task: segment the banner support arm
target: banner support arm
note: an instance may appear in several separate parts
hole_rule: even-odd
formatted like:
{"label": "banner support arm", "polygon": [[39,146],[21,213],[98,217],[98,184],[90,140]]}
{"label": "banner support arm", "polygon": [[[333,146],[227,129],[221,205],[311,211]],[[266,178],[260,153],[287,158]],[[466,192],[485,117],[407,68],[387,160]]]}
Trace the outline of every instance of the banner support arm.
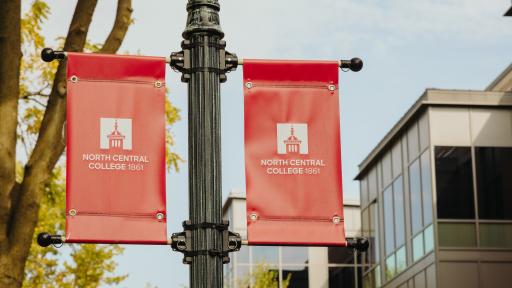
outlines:
{"label": "banner support arm", "polygon": [[[355,72],[359,72],[363,67],[363,61],[359,58],[356,57],[349,60],[338,60],[338,66],[345,72],[349,70]],[[43,61],[47,62],[51,62],[54,60],[63,60],[67,58],[67,52],[64,51],[54,50],[51,48],[44,48],[41,53],[41,57]],[[238,65],[242,66],[244,63],[244,59],[238,58],[234,54],[233,57],[228,57],[230,56],[227,52],[226,64],[234,65],[235,68]],[[184,61],[183,55],[172,55],[166,58],[166,63],[174,67],[178,62]]]}

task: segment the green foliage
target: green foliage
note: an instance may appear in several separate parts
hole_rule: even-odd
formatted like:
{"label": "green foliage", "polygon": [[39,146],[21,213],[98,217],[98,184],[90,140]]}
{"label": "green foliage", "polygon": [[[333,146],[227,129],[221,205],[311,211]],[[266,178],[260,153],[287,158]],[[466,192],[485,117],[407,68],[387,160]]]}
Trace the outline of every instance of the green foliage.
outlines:
{"label": "green foliage", "polygon": [[[56,248],[52,246],[44,248],[37,245],[36,238],[38,233],[46,231],[54,231],[59,234],[64,234],[65,210],[65,183],[63,169],[60,165],[54,169],[50,182],[45,187],[45,196],[41,204],[38,223],[25,269],[25,276],[23,287],[53,287],[57,288],[86,287],[97,287],[101,285],[113,285],[118,284],[125,279],[128,275],[112,275],[117,265],[113,258],[122,253],[123,248],[118,245],[101,245],[91,244],[70,246],[72,250],[69,259],[64,261]],[[22,177],[20,167],[18,177]]]}
{"label": "green foliage", "polygon": [[[253,267],[253,272],[247,277],[239,282],[239,287],[264,288],[279,288],[279,278],[278,271],[271,269],[267,264],[261,263]],[[282,288],[287,288],[291,280],[291,274],[288,274],[286,278],[282,282]]]}

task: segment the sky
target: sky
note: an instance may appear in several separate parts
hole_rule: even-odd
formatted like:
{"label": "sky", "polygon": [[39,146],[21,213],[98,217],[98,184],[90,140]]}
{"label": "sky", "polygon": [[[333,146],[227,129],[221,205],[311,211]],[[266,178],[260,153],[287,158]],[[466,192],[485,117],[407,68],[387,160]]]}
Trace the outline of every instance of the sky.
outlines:
{"label": "sky", "polygon": [[[352,180],[358,172],[358,165],[408,109],[427,88],[460,89],[483,89],[512,62],[512,17],[501,17],[512,5],[509,0],[383,0],[220,0],[221,8],[220,17],[228,51],[235,53],[241,58],[274,59],[302,59],[333,60],[360,57],[364,62],[364,69],[358,73],[340,71],[340,95],[343,190],[345,199],[359,200],[358,182]],[[135,23],[130,27],[120,51],[155,56],[167,56],[174,51],[179,51],[186,19],[185,1],[133,0]],[[224,200],[231,190],[245,191],[244,167],[242,66],[228,75],[228,82],[222,85],[222,172]],[[119,264],[118,273],[128,273],[129,277],[120,287],[144,287],[146,283],[160,287],[180,287],[188,285],[188,267],[182,264],[182,255],[174,252],[167,246],[133,246],[127,246],[123,255],[117,258]],[[180,223],[188,218],[188,170],[186,163],[181,165],[179,173],[173,171],[167,175],[168,233],[183,231]],[[174,150],[187,160],[187,97],[186,84],[180,82],[180,75],[168,68],[166,79],[172,101],[181,111],[182,120],[172,128],[177,144]],[[72,0],[63,1],[49,0],[52,13],[42,29],[49,45],[56,45],[55,39],[66,34],[76,3]],[[102,42],[108,34],[115,18],[116,1],[100,0],[97,5],[88,37],[92,42]],[[25,9],[31,1],[24,0]]]}

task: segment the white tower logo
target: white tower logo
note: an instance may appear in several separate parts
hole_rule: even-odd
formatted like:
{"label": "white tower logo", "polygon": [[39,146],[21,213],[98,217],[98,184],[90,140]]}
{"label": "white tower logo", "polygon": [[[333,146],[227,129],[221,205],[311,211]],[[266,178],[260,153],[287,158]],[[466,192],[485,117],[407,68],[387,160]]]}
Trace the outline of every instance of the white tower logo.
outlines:
{"label": "white tower logo", "polygon": [[301,123],[277,123],[277,154],[308,154],[308,129],[307,124]]}
{"label": "white tower logo", "polygon": [[132,150],[132,119],[114,118],[100,118],[100,149],[119,150]]}

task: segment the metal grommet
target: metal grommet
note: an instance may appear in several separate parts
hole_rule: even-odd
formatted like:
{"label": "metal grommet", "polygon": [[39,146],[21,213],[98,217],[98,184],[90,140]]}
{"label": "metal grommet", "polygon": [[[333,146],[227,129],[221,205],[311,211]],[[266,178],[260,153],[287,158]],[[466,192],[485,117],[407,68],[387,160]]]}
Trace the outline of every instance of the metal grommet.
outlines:
{"label": "metal grommet", "polygon": [[253,87],[253,83],[251,82],[246,82],[245,86],[246,88],[251,89]]}
{"label": "metal grommet", "polygon": [[334,216],[332,219],[333,224],[337,225],[340,224],[341,220],[342,219],[338,216]]}
{"label": "metal grommet", "polygon": [[164,215],[163,213],[157,213],[156,215],[156,219],[161,220],[163,220],[165,216]]}
{"label": "metal grommet", "polygon": [[75,209],[70,209],[68,213],[70,216],[76,216],[77,212]]}
{"label": "metal grommet", "polygon": [[154,86],[157,88],[161,88],[162,86],[162,82],[160,81],[155,81]]}
{"label": "metal grommet", "polygon": [[74,83],[78,82],[78,77],[74,75],[73,74],[70,78],[70,81]]}
{"label": "metal grommet", "polygon": [[330,91],[335,91],[336,90],[336,86],[334,85],[329,85],[328,88]]}
{"label": "metal grommet", "polygon": [[249,217],[251,219],[249,220],[256,221],[258,217],[256,213],[251,213]]}

